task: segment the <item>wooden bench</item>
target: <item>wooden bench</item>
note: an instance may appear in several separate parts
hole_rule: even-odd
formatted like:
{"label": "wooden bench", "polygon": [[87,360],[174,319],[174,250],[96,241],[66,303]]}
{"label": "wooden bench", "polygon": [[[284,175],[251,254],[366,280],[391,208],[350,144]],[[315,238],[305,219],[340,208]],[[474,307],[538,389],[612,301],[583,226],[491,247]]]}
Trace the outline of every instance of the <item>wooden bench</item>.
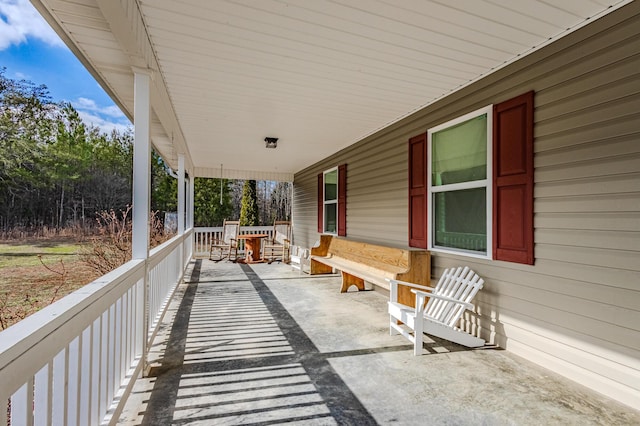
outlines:
{"label": "wooden bench", "polygon": [[[395,248],[354,241],[328,235],[322,235],[318,246],[311,249],[311,260],[310,271],[311,275],[332,273],[334,268],[341,271],[342,277],[342,283],[341,292],[346,292],[350,286],[354,285],[360,290],[365,290],[365,281],[389,291],[389,284],[388,279],[393,279],[412,282],[428,286],[430,281],[430,253],[424,250]],[[409,305],[414,303],[415,297],[407,289],[406,294],[400,294],[398,299]]]}

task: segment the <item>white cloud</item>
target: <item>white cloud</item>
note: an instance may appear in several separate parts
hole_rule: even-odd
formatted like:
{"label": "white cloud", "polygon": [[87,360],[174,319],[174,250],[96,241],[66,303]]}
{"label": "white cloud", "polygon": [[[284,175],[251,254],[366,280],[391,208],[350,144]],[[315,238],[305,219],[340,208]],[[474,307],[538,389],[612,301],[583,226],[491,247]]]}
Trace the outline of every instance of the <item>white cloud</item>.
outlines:
{"label": "white cloud", "polygon": [[84,123],[97,127],[104,133],[109,133],[114,129],[121,132],[131,127],[130,122],[117,106],[111,105],[104,107],[99,105],[92,99],[81,97],[76,100],[71,102],[73,106],[77,111]]}
{"label": "white cloud", "polygon": [[94,100],[82,97],[81,97],[74,101],[71,102],[75,109],[81,111],[79,110],[90,111],[96,113],[102,116],[107,116],[112,117],[118,119],[125,119],[125,116],[119,108],[115,105],[111,105],[104,107],[99,106]]}
{"label": "white cloud", "polygon": [[131,124],[127,120],[117,121],[109,120],[102,117],[97,114],[86,111],[78,110],[78,113],[80,117],[85,124],[97,127],[100,131],[102,133],[110,134],[113,130],[117,130],[122,133],[127,129],[131,128]]}
{"label": "white cloud", "polygon": [[64,45],[62,41],[31,4],[28,0],[0,0],[0,50],[3,50],[14,44],[17,45],[27,41],[27,38],[35,38],[51,45],[60,46]]}

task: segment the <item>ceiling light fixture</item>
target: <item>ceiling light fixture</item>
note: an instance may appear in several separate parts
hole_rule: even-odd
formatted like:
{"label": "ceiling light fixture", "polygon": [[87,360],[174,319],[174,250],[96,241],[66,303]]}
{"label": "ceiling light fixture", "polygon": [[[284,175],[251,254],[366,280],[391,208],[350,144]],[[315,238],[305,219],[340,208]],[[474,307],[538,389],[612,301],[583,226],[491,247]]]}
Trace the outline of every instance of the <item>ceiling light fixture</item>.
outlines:
{"label": "ceiling light fixture", "polygon": [[265,140],[265,147],[267,148],[271,148],[275,149],[277,146],[277,144],[278,138],[270,137],[265,137],[264,142]]}

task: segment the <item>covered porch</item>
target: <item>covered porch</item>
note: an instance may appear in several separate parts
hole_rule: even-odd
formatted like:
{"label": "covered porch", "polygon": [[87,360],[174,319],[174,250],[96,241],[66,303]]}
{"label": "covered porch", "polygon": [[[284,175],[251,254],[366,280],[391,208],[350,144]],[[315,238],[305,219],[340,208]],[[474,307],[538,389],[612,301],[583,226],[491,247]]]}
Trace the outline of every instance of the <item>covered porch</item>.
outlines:
{"label": "covered porch", "polygon": [[158,334],[150,347],[150,368],[148,376],[138,380],[117,423],[125,425],[188,423],[262,425],[290,423],[301,424],[350,424],[354,425],[401,424],[637,424],[640,420],[637,412],[497,347],[472,350],[437,338],[425,344],[427,354],[414,358],[411,347],[401,336],[389,336],[385,295],[375,291],[339,293],[340,279],[335,276],[311,276],[297,272],[284,263],[245,265],[199,259],[191,262],[182,284],[171,302]]}
{"label": "covered porch", "polygon": [[[341,1],[331,2],[212,2],[201,0],[31,0],[34,5],[135,124],[133,260],[5,332],[0,339],[0,425],[41,424],[159,423],[188,421],[270,424],[295,419],[338,424],[513,423],[638,424],[637,413],[593,392],[600,391],[631,407],[638,408],[638,239],[638,85],[638,2],[622,0],[571,3],[569,11],[545,2],[463,2],[463,9],[435,1],[402,3]],[[339,295],[337,279],[301,276],[282,265],[241,266],[194,259],[194,177],[294,181],[294,244],[309,248],[324,230],[317,209],[322,191],[318,176],[348,163],[348,238],[408,247],[408,139],[483,106],[497,104],[530,90],[536,92],[535,134],[535,222],[537,254],[532,266],[442,252],[435,257],[434,274],[452,264],[471,264],[489,283],[477,304],[490,325],[483,333],[509,351],[492,348],[470,351],[437,340],[430,347],[430,355],[414,358],[403,340],[388,336],[385,298],[374,292]],[[150,153],[152,146],[178,174],[178,236],[157,249],[148,249]],[[224,333],[250,333],[262,326],[269,330],[269,341]],[[540,364],[590,387],[591,392],[542,368]],[[266,148],[264,139],[279,137],[277,149]]]}

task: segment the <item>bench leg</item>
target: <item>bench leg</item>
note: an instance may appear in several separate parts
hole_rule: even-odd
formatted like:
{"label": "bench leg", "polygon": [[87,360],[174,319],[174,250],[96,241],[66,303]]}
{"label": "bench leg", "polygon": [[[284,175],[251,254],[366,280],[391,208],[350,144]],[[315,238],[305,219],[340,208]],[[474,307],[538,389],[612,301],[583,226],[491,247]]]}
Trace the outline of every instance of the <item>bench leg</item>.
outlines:
{"label": "bench leg", "polygon": [[364,280],[352,275],[342,271],[342,282],[341,293],[347,292],[348,288],[352,285],[354,285],[361,291],[365,290]]}
{"label": "bench leg", "polygon": [[333,269],[332,267],[316,261],[312,259],[311,258],[310,269],[310,275],[321,274],[329,274],[333,273]]}

